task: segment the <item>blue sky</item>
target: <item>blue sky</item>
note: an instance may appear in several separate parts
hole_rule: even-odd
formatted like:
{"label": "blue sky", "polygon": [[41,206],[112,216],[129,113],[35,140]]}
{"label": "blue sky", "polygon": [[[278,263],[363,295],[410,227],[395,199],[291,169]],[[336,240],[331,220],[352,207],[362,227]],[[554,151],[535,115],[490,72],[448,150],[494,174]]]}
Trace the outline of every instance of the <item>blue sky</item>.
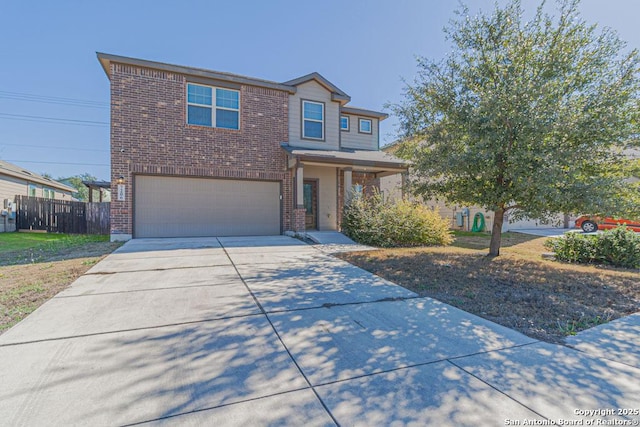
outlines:
{"label": "blue sky", "polygon": [[[452,0],[336,0],[309,2],[301,0],[167,1],[162,0],[58,1],[33,0],[4,2],[0,10],[0,158],[39,173],[49,172],[55,178],[87,172],[101,179],[109,180],[109,83],[95,56],[96,51],[163,62],[229,72],[277,81],[286,81],[316,70],[351,96],[351,106],[382,110],[385,103],[401,101],[402,77],[411,81],[416,71],[415,55],[439,59],[450,49],[442,32],[458,3]],[[581,13],[588,22],[615,29],[631,48],[640,48],[640,32],[637,21],[640,11],[640,0],[582,0]],[[392,117],[381,124],[382,145],[394,141],[396,120]],[[492,9],[493,0],[467,0],[473,11]],[[538,1],[522,0],[527,9],[536,7]]]}

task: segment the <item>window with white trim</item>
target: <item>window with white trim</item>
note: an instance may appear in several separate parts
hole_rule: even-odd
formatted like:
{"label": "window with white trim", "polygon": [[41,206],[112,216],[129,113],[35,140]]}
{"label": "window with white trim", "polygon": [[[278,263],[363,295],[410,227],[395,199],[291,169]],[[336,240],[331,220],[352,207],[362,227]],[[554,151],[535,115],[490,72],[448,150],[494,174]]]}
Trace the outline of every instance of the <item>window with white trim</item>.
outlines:
{"label": "window with white trim", "polygon": [[28,196],[31,197],[36,197],[36,189],[37,189],[36,185],[30,184],[28,186]]}
{"label": "window with white trim", "polygon": [[44,187],[43,190],[43,197],[46,198],[50,199],[54,199],[55,195],[55,193],[53,189],[48,188]]}
{"label": "window with white trim", "polygon": [[340,121],[340,129],[344,131],[348,131],[349,129],[349,117],[347,116],[341,116]]}
{"label": "window with white trim", "polygon": [[371,134],[372,132],[372,120],[368,119],[361,119],[363,118],[359,119],[359,131],[360,133],[364,133]]}
{"label": "window with white trim", "polygon": [[187,86],[187,124],[239,130],[239,91],[196,84],[189,83]]}
{"label": "window with white trim", "polygon": [[302,107],[303,118],[302,129],[302,138],[324,140],[324,103],[302,100]]}

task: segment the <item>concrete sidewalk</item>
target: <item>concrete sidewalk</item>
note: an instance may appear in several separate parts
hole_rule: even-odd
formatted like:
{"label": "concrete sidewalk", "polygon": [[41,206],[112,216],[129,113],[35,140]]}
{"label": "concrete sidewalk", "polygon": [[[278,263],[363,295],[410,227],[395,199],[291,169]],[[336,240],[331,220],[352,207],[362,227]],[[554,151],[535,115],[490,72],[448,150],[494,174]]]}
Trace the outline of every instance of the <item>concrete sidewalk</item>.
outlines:
{"label": "concrete sidewalk", "polygon": [[569,228],[547,227],[548,228],[538,227],[540,228],[520,229],[510,229],[509,232],[512,232],[526,234],[545,237],[560,237],[569,232],[581,232],[581,230],[573,228]]}
{"label": "concrete sidewalk", "polygon": [[566,343],[571,347],[591,355],[604,359],[611,360],[626,364],[640,369],[640,312],[581,332],[576,335],[566,339]]}
{"label": "concrete sidewalk", "polygon": [[[640,394],[640,365],[624,355],[629,349],[618,345],[618,357],[612,349],[618,333],[605,331],[609,341],[592,350],[573,343],[579,350],[538,342],[513,331],[405,289],[326,254],[320,248],[283,236],[251,238],[145,239],[130,241],[14,328],[0,336],[0,425],[129,425],[134,424],[213,425],[503,425],[507,422],[538,419],[586,421],[639,418],[626,415],[587,416],[583,411],[605,408],[637,408]],[[636,325],[624,327],[635,341],[640,335]],[[594,343],[603,334],[587,338]]]}
{"label": "concrete sidewalk", "polygon": [[330,254],[342,252],[373,250],[378,248],[359,244],[355,242],[343,234],[337,231],[307,231],[304,236],[316,244],[316,248],[322,252]]}

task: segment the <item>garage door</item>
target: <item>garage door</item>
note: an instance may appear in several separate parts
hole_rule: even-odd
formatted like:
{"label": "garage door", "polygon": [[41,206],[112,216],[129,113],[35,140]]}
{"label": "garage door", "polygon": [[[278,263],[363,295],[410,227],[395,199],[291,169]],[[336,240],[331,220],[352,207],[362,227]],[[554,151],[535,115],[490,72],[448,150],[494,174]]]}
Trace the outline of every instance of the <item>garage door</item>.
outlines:
{"label": "garage door", "polygon": [[276,182],[147,176],[136,176],[135,181],[134,206],[134,237],[179,237],[257,235],[280,235],[280,184]]}

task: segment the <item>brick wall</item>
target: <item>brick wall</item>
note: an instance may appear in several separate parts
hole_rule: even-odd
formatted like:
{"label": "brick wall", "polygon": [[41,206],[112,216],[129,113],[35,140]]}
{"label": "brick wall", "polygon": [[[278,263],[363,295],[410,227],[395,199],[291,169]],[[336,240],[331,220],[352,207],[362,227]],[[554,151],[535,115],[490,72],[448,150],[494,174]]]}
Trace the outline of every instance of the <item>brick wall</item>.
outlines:
{"label": "brick wall", "polygon": [[189,176],[268,180],[281,182],[283,191],[283,230],[293,229],[292,178],[286,167],[286,156],[279,144],[288,140],[288,92],[243,85],[240,89],[240,130],[219,129],[186,124],[186,92],[187,76],[122,64],[111,63],[111,154],[113,195],[117,194],[117,181],[120,176],[125,177],[126,201],[111,200],[111,234],[132,234],[132,193],[135,174]]}
{"label": "brick wall", "polygon": [[300,232],[304,232],[306,229],[306,208],[296,208],[294,210],[293,231]]}

